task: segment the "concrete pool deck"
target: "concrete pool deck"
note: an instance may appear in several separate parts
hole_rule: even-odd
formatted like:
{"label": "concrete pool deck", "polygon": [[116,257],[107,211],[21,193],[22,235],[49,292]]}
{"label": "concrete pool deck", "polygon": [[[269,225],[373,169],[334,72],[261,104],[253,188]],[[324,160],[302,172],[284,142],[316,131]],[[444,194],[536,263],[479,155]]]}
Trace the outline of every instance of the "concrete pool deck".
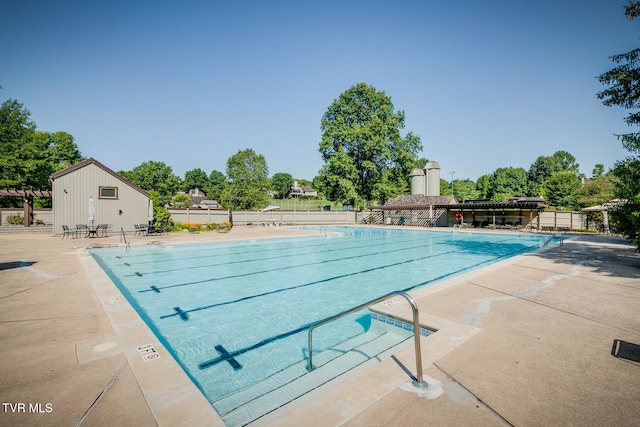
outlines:
{"label": "concrete pool deck", "polygon": [[[411,381],[405,369],[415,374],[412,348],[408,348],[362,372],[309,397],[257,423],[278,426],[412,426],[416,425],[459,426],[637,425],[640,414],[640,366],[637,348],[627,344],[628,358],[612,356],[613,341],[640,345],[640,257],[624,239],[599,236],[576,236],[560,246],[556,241],[543,250],[519,256],[410,293],[420,307],[421,323],[440,330],[422,341],[424,374],[431,386],[421,395],[405,385]],[[119,235],[96,239],[64,239],[43,235],[0,235],[0,342],[3,360],[0,369],[1,426],[55,425],[222,426],[221,420],[156,340],[152,339],[126,301],[117,301],[117,292],[83,249],[92,245],[119,245]],[[236,227],[229,233],[171,233],[164,236],[130,237],[132,244],[207,242],[242,239],[255,239],[298,234],[280,227]],[[161,357],[146,363],[136,347],[151,343]],[[387,312],[406,318],[407,304],[387,304]]]}

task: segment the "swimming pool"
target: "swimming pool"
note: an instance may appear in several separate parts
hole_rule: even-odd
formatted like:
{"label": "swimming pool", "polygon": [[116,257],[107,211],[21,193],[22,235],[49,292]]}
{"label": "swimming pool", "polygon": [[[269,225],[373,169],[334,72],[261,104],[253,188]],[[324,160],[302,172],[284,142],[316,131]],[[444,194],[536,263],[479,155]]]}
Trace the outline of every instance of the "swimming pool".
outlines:
{"label": "swimming pool", "polygon": [[[456,274],[540,247],[546,238],[530,235],[471,233],[348,227],[323,227],[319,236],[219,243],[215,244],[135,247],[128,251],[122,248],[92,249],[91,254],[226,421],[234,425],[225,416],[252,399],[251,395],[237,398],[258,381],[268,381],[276,375],[297,377],[305,375],[307,329],[309,324],[396,290],[408,291]],[[348,317],[314,333],[314,364],[326,363],[344,351],[341,343],[364,336],[380,336],[385,333],[366,311]],[[315,358],[315,351],[325,356]]]}

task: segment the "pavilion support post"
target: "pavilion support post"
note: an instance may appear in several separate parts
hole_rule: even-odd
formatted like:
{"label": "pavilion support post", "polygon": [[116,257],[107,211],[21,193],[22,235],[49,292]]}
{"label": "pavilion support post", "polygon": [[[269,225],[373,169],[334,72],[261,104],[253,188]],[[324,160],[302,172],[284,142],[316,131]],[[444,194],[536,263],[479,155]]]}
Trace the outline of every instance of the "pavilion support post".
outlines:
{"label": "pavilion support post", "polygon": [[605,208],[602,212],[602,216],[603,220],[602,221],[603,229],[603,233],[608,235],[610,233],[609,226],[608,216],[608,212]]}
{"label": "pavilion support post", "polygon": [[33,197],[23,196],[23,225],[25,227],[30,227],[33,221]]}

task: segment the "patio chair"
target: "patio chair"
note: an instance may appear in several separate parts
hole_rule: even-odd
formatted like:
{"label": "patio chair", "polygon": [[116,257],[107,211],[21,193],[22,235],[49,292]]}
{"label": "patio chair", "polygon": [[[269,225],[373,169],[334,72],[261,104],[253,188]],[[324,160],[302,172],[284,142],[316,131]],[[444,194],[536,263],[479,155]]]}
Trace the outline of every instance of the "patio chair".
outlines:
{"label": "patio chair", "polygon": [[62,236],[63,240],[65,237],[72,236],[72,232],[71,231],[67,225],[62,225],[63,233],[63,238]]}
{"label": "patio chair", "polygon": [[140,235],[143,236],[147,235],[149,232],[149,226],[146,224],[139,224],[138,226]]}
{"label": "patio chair", "polygon": [[85,234],[85,238],[89,236],[89,229],[87,225],[85,224],[77,224],[76,227],[76,237],[77,237],[82,234]]}
{"label": "patio chair", "polygon": [[163,222],[160,227],[155,230],[156,233],[159,234],[163,234],[167,233],[168,229],[168,224],[167,222]]}
{"label": "patio chair", "polygon": [[97,235],[100,237],[107,237],[108,231],[108,225],[106,224],[99,224],[97,230]]}

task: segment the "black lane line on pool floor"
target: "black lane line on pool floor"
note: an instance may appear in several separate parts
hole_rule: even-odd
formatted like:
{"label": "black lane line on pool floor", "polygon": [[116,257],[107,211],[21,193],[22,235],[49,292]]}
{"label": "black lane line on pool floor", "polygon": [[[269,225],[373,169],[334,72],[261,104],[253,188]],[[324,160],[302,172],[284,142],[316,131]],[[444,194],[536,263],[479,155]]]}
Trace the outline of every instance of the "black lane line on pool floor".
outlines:
{"label": "black lane line on pool floor", "polygon": [[[312,243],[306,247],[323,246],[328,246],[334,244],[343,237],[346,238],[363,236],[367,237],[367,241],[371,241],[368,236],[380,236],[378,240],[399,236],[410,238],[411,234],[397,233],[397,231],[401,231],[414,233],[425,232],[413,230],[384,230],[384,232],[378,233],[342,233],[337,237],[332,235],[330,239],[325,235],[316,235],[300,236],[293,239],[297,242],[308,241]],[[247,245],[246,242],[228,242],[224,245],[221,243],[214,244],[215,246],[229,248],[227,255],[231,256],[237,254],[258,254],[264,252],[270,253],[288,250],[292,239],[264,239],[274,246],[288,245],[285,247],[280,247],[263,249],[263,245]],[[135,253],[131,253],[126,256],[129,261],[133,258],[153,256],[156,251],[140,251]],[[202,255],[198,256],[189,256],[185,258],[181,258],[182,261],[203,258],[210,258],[210,255]],[[211,246],[211,242],[202,244],[188,245],[175,245],[188,247],[201,246]],[[133,263],[139,265],[146,264],[152,264],[157,262],[153,260],[135,262]],[[122,259],[117,254],[115,258]],[[227,243],[236,243],[231,245]],[[249,251],[247,249],[254,249]]]}
{"label": "black lane line on pool floor", "polygon": [[233,357],[235,356],[231,354],[221,345],[217,345],[213,348],[220,354],[219,361],[227,361],[235,371],[242,369],[242,365]]}
{"label": "black lane line on pool floor", "polygon": [[[410,263],[451,253],[456,251],[443,252],[444,253],[405,260],[394,263],[349,273],[344,274],[290,287],[253,295],[229,301],[209,305],[187,310],[183,310],[179,307],[174,307],[175,313],[160,316],[159,318],[162,319],[178,316],[183,320],[188,320],[188,313],[199,311],[249,300],[255,298],[269,295],[310,286],[335,280],[375,271]],[[450,273],[445,274],[420,284],[410,286],[406,289],[413,289],[433,281],[439,280],[466,270],[504,258],[512,256],[513,252],[509,254],[502,254],[488,260],[485,260],[475,264]],[[489,245],[494,243],[485,243],[474,247],[479,247]],[[524,248],[515,253],[520,253],[525,251],[529,248]]]}
{"label": "black lane line on pool floor", "polygon": [[[235,360],[234,358],[248,352],[264,346],[277,340],[282,339],[309,329],[315,322],[312,322],[294,330],[289,331],[270,337],[266,338],[255,344],[236,350],[229,352],[227,351],[219,357],[201,363],[197,366],[202,370],[231,359]],[[421,286],[433,281],[440,280],[459,273],[463,271],[476,268],[491,261],[484,261],[454,272],[448,273],[428,281],[416,284],[400,291],[407,292]],[[512,255],[504,255],[493,259],[497,260],[510,257]],[[527,249],[524,249],[519,252],[523,252]],[[219,345],[215,347],[218,350]]]}
{"label": "black lane line on pool floor", "polygon": [[[288,246],[282,247],[282,246],[291,244],[288,238],[287,241],[280,241],[276,242],[269,240],[270,245],[279,247],[275,247],[265,248],[261,245],[242,245],[226,246],[229,250],[225,255],[232,256],[237,254],[246,255],[254,255],[262,253],[270,253],[290,250]],[[337,240],[337,238],[328,239],[320,235],[315,236],[310,236],[300,237],[298,241],[308,241],[312,243],[305,246],[313,248],[313,247],[330,246]],[[196,256],[189,256],[182,258],[178,258],[182,261],[210,258],[210,255],[200,255]],[[132,255],[128,259],[132,257],[146,257],[153,256],[154,253],[145,252],[136,255]],[[155,263],[154,259],[147,261],[142,261],[134,262],[136,265],[151,264]],[[211,246],[206,244],[202,244],[199,246]]]}
{"label": "black lane line on pool floor", "polygon": [[219,357],[201,363],[197,366],[202,370],[208,368],[226,360],[234,358],[245,353],[256,349],[273,342],[290,336],[311,328],[312,322],[297,329],[267,338],[253,345],[227,353]]}
{"label": "black lane line on pool floor", "polygon": [[[164,286],[154,286],[154,288],[140,290],[138,293],[146,293],[152,291],[158,293],[160,290],[194,285],[211,282],[255,275],[272,273],[277,271],[281,271],[307,267],[352,259],[364,258],[389,253],[412,250],[427,246],[431,247],[434,245],[430,243],[396,249],[391,249],[374,253],[368,254],[355,255],[350,257],[344,257],[310,263],[291,265],[275,268],[250,272],[210,279],[206,279],[190,282]],[[485,243],[466,247],[465,250],[508,241],[512,239],[506,239],[502,241]],[[459,247],[455,249],[435,255],[431,255],[410,260],[408,262],[451,253],[458,251]]]}
{"label": "black lane line on pool floor", "polygon": [[[201,268],[211,268],[223,265],[225,266],[235,264],[250,263],[258,261],[267,261],[285,258],[290,258],[292,255],[290,251],[284,254],[260,258],[250,258],[235,261],[215,263],[193,266],[188,266],[180,268],[175,268],[167,270],[156,270],[143,273],[146,274],[161,274],[174,272],[184,270],[190,271]],[[346,251],[356,249],[360,249],[368,247],[374,247],[379,246],[380,242],[376,242],[365,245],[354,245],[346,247],[333,248],[319,251],[312,249],[305,252],[305,251],[296,252],[296,255],[319,254],[340,251]],[[189,260],[200,258],[211,258],[211,254],[204,256],[185,258]],[[404,242],[402,241],[398,241],[392,242],[389,244],[399,244]],[[265,252],[272,253],[273,251],[264,250],[260,252]],[[134,275],[126,275],[123,277],[131,277]],[[255,255],[254,251],[249,255]],[[281,251],[285,249],[278,249],[277,251]],[[234,254],[228,254],[229,257]],[[185,259],[181,259],[183,262]]]}
{"label": "black lane line on pool floor", "polygon": [[[335,246],[339,242],[334,242],[330,244],[316,245],[312,245],[311,249],[307,251],[302,251],[296,252],[295,256],[300,256],[310,254],[319,254],[342,251],[347,251],[355,249],[361,249],[369,247],[376,247],[385,242],[385,246],[401,244],[409,241],[416,241],[416,238],[405,238],[391,241],[387,239],[378,239],[374,242],[368,240],[363,244],[354,244],[350,246],[343,246],[336,248]],[[259,261],[266,261],[292,257],[289,247],[280,249],[259,251],[270,253],[279,251],[288,250],[285,254],[259,258],[249,258],[242,260],[233,261],[229,262],[215,263],[177,268],[166,270],[158,270],[146,272],[142,274],[161,274],[185,270],[190,271],[201,268],[210,268],[222,265],[226,265],[248,263]],[[203,258],[211,258],[211,255],[182,258],[181,261]],[[316,251],[312,248],[318,246],[331,246],[331,249]],[[124,277],[131,277],[134,275],[124,275]],[[252,256],[258,252],[254,251],[251,254]],[[446,237],[444,237],[437,240],[445,240]],[[234,255],[234,253],[229,253],[228,256]],[[145,263],[134,263],[138,265]],[[246,255],[246,253],[238,252]]]}

